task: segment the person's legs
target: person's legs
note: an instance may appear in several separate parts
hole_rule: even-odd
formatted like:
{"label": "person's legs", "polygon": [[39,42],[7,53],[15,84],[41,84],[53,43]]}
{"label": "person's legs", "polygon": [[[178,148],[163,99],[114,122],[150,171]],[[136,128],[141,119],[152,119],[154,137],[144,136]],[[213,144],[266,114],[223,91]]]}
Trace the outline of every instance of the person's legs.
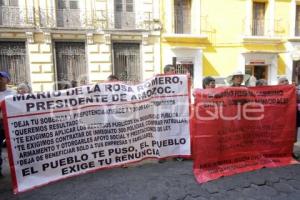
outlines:
{"label": "person's legs", "polygon": [[0,120],[0,177],[3,176],[2,171],[2,163],[3,165],[2,153],[3,141],[5,138],[3,126],[3,122],[1,118]]}
{"label": "person's legs", "polygon": [[0,128],[0,178],[2,175],[2,161],[3,163],[2,156],[2,146],[4,138],[4,133],[3,129],[1,130]]}

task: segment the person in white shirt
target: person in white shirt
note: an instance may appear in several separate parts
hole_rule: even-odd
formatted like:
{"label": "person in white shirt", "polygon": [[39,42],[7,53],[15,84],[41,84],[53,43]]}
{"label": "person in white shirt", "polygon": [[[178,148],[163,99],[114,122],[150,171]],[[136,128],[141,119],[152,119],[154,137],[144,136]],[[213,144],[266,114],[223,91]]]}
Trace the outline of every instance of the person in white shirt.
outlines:
{"label": "person in white shirt", "polygon": [[[8,73],[4,71],[0,71],[0,104],[2,109],[2,103],[6,96],[13,95],[17,93],[15,91],[8,88],[7,89],[7,85],[10,81],[10,77],[9,73]],[[2,147],[4,138],[5,138],[3,126],[3,121],[2,112],[0,112],[0,178],[3,176],[2,171]]]}

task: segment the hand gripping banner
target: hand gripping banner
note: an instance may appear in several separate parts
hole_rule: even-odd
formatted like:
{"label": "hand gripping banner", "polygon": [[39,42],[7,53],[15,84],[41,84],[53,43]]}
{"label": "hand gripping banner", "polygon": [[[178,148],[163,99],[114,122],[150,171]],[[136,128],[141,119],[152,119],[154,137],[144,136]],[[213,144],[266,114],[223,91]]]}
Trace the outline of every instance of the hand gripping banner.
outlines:
{"label": "hand gripping banner", "polygon": [[8,149],[14,192],[16,193],[26,191],[38,186],[69,177],[100,169],[118,166],[148,158],[163,158],[173,156],[190,156],[189,115],[189,90],[188,77],[184,75],[171,75],[169,76],[157,76],[137,85],[129,85],[119,82],[115,82],[90,85],[59,91],[20,95],[6,98],[5,102],[2,106],[8,144]]}
{"label": "hand gripping banner", "polygon": [[194,173],[198,182],[201,183],[216,179],[220,177],[267,167],[276,167],[296,163],[292,158],[293,144],[295,142],[296,126],[296,102],[295,87],[291,85],[287,86],[243,87],[228,87],[204,90],[196,90],[195,95],[194,120],[192,148],[192,152],[194,160]]}

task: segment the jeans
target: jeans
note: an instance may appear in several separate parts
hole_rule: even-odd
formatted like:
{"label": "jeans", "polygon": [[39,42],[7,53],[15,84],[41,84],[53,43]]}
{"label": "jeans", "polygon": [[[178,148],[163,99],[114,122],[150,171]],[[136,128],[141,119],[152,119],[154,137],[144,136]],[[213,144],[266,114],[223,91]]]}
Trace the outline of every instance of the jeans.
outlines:
{"label": "jeans", "polygon": [[0,129],[0,172],[1,174],[2,166],[2,161],[3,163],[2,156],[2,146],[4,138],[4,130],[2,129]]}
{"label": "jeans", "polygon": [[2,167],[3,160],[2,157],[2,151],[3,141],[5,138],[4,130],[3,126],[3,122],[1,118],[0,121],[0,173],[1,175]]}

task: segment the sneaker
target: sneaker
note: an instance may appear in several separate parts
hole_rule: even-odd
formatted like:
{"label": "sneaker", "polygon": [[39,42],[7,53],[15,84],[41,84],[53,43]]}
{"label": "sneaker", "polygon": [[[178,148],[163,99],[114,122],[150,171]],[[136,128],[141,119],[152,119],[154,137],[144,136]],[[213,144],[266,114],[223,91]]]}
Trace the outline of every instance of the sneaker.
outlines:
{"label": "sneaker", "polygon": [[292,156],[294,159],[299,160],[300,158],[299,154],[293,153]]}
{"label": "sneaker", "polygon": [[157,162],[160,163],[165,163],[167,161],[165,159],[161,159]]}

